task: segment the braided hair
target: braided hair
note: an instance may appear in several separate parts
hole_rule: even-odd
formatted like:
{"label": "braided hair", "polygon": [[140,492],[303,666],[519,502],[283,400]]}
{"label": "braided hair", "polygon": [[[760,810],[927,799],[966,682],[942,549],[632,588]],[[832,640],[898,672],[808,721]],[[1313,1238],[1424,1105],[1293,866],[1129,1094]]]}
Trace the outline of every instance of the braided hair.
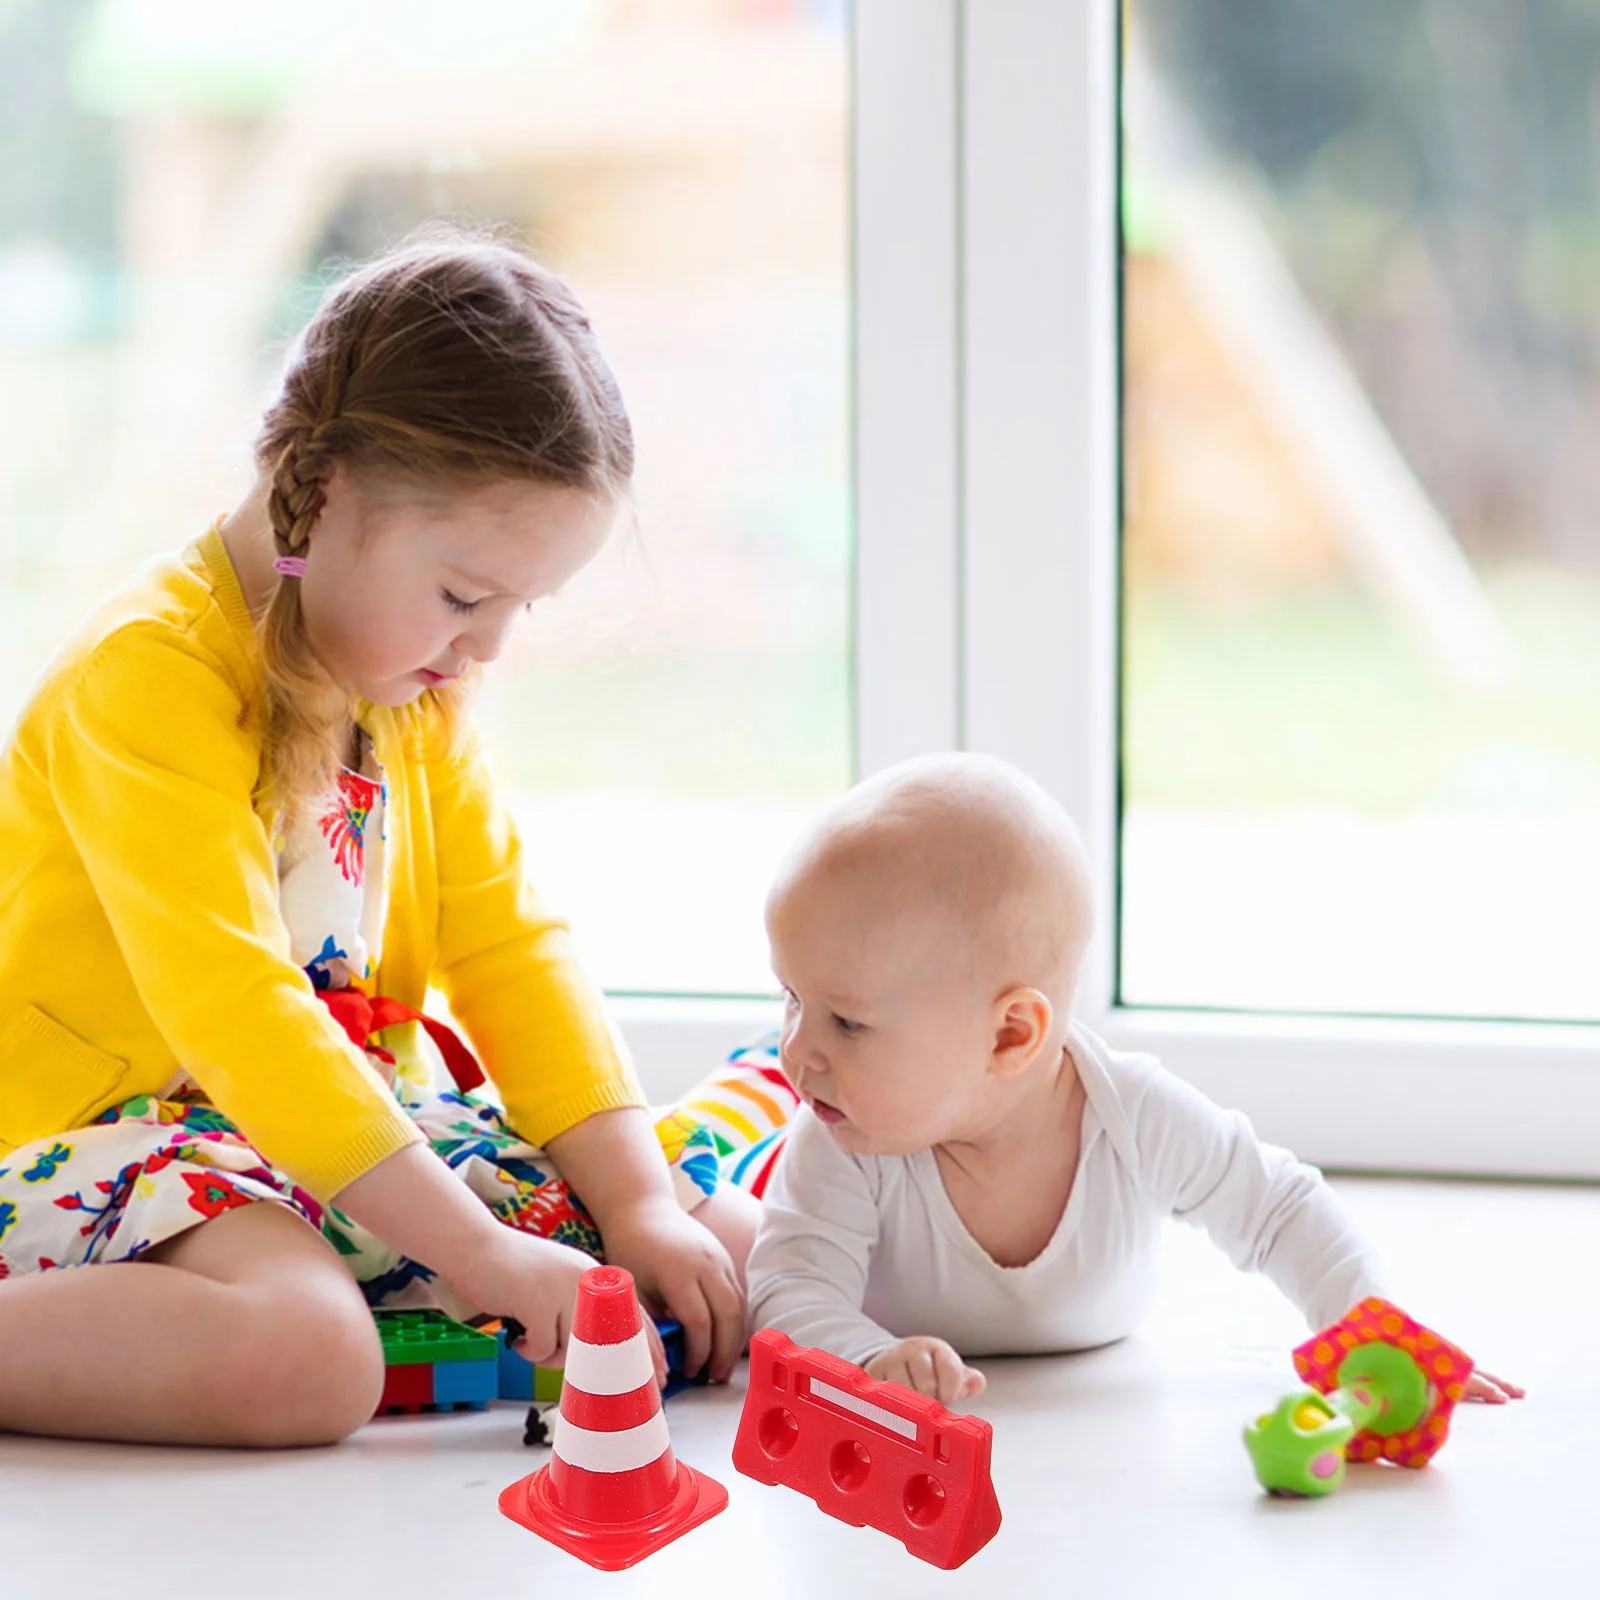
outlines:
{"label": "braided hair", "polygon": [[[625,494],[633,472],[633,436],[619,390],[580,305],[561,281],[501,238],[434,226],[355,271],[332,288],[291,352],[277,397],[267,409],[255,448],[258,470],[269,478],[268,513],[278,556],[303,556],[324,502],[325,486],[335,468],[471,487],[512,477],[616,497]],[[260,624],[266,719],[259,804],[284,825],[332,779],[352,710],[348,696],[323,669],[313,652],[301,610],[299,582],[291,576],[281,580]],[[423,695],[452,746],[461,736],[473,674]]]}

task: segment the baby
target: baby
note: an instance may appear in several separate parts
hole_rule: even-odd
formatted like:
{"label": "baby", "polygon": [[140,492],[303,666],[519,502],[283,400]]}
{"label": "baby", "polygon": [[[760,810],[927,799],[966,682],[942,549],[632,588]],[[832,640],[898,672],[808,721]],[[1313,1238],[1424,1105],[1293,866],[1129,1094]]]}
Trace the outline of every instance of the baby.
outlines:
{"label": "baby", "polygon": [[[1117,1053],[1072,1018],[1074,990],[1094,919],[1084,849],[1068,816],[1042,789],[1000,761],[958,754],[906,762],[857,787],[824,812],[786,859],[766,903],[773,964],[787,1000],[780,1060],[803,1101],[770,1186],[748,1273],[752,1325],[773,1327],[952,1405],[981,1393],[985,1381],[966,1356],[1071,1351],[1122,1338],[1142,1320],[1152,1300],[1161,1222],[1172,1215],[1203,1226],[1239,1268],[1261,1270],[1320,1328],[1380,1288],[1373,1255],[1319,1172],[1255,1137],[1243,1114],[1224,1111],[1148,1057]],[[1473,1397],[1498,1400],[1518,1390],[1489,1378],[1474,1380]]]}

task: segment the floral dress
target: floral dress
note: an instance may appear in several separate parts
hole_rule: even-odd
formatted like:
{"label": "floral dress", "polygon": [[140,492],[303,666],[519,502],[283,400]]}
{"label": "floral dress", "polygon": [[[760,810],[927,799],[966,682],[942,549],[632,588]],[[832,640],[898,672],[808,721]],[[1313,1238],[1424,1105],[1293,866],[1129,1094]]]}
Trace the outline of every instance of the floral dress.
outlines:
{"label": "floral dress", "polygon": [[[471,1312],[428,1267],[401,1255],[277,1171],[187,1075],[181,1075],[158,1096],[140,1096],[108,1110],[96,1123],[16,1149],[0,1165],[0,1276],[132,1258],[231,1208],[258,1202],[285,1205],[323,1231],[374,1305],[439,1306],[459,1316]],[[295,959],[320,992],[368,980],[379,965],[386,904],[386,786],[369,738],[358,731],[359,764],[341,769],[335,787],[303,817],[278,856],[280,902]],[[492,1099],[450,1088],[443,1060],[425,1029],[404,1023],[406,1049],[367,1051],[439,1158],[505,1224],[601,1254],[598,1229],[545,1152],[521,1139]],[[768,1041],[736,1058],[682,1102],[659,1115],[656,1127],[680,1203],[691,1211],[724,1180],[760,1192],[795,1104]]]}

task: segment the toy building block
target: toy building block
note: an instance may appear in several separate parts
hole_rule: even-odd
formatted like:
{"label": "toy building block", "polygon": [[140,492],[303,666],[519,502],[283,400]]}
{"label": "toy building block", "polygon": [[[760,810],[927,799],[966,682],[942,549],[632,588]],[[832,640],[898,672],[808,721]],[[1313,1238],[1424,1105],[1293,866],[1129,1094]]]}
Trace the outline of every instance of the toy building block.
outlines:
{"label": "toy building block", "polygon": [[1474,1368],[1466,1353],[1416,1322],[1390,1302],[1373,1296],[1359,1304],[1337,1323],[1305,1342],[1293,1352],[1296,1370],[1312,1387],[1295,1390],[1243,1431],[1259,1483],[1271,1494],[1298,1497],[1326,1496],[1343,1485],[1347,1460],[1374,1461],[1382,1457],[1409,1468],[1424,1468],[1447,1440],[1451,1415]]}
{"label": "toy building block", "polygon": [[497,1397],[503,1400],[526,1402],[533,1402],[535,1367],[511,1348],[511,1341],[502,1322],[497,1320],[483,1324],[482,1331],[493,1334],[497,1344]]}
{"label": "toy building block", "polygon": [[525,1403],[553,1403],[560,1398],[562,1374],[560,1369],[536,1366],[512,1349],[513,1342],[523,1336],[521,1326],[512,1318],[494,1320],[482,1325],[481,1331],[495,1337],[497,1349],[498,1399]]}
{"label": "toy building block", "polygon": [[432,1364],[407,1364],[386,1367],[384,1385],[375,1414],[379,1416],[394,1413],[420,1412],[431,1408],[434,1402],[433,1369]]}
{"label": "toy building block", "polygon": [[[523,1334],[513,1319],[500,1319],[486,1324],[480,1331],[493,1334],[497,1340],[499,1364],[498,1398],[526,1403],[553,1403],[559,1401],[562,1387],[562,1369],[535,1366],[510,1347]],[[705,1368],[691,1378],[683,1373],[684,1343],[681,1325],[669,1319],[656,1319],[655,1325],[662,1340],[668,1368],[668,1379],[661,1398],[667,1399],[687,1388],[709,1382],[709,1371]]]}
{"label": "toy building block", "polygon": [[498,1398],[498,1370],[496,1361],[474,1361],[439,1362],[433,1365],[434,1403],[438,1408],[485,1410],[489,1402]]}
{"label": "toy building block", "polygon": [[385,1383],[375,1415],[454,1408],[484,1409],[498,1391],[497,1340],[457,1322],[438,1311],[378,1309],[374,1313],[385,1355]]}
{"label": "toy building block", "polygon": [[726,1508],[728,1496],[721,1484],[675,1459],[633,1280],[623,1268],[599,1265],[585,1272],[579,1282],[561,1401],[549,1464],[503,1490],[498,1505],[508,1517],[593,1566],[607,1571],[628,1568]]}
{"label": "toy building block", "polygon": [[704,1364],[699,1371],[691,1375],[685,1372],[685,1341],[683,1327],[673,1319],[655,1319],[655,1325],[662,1342],[668,1370],[667,1382],[662,1391],[663,1400],[668,1399],[687,1388],[707,1385],[710,1381],[709,1363]]}
{"label": "toy building block", "polygon": [[855,1526],[870,1526],[901,1541],[909,1553],[942,1569],[957,1568],[990,1541],[1000,1526],[1001,1514],[990,1476],[991,1427],[978,1417],[953,1415],[935,1400],[897,1384],[870,1379],[862,1369],[820,1350],[799,1348],[776,1330],[761,1330],[751,1340],[749,1386],[732,1455],[737,1470],[763,1483],[790,1486],[809,1496],[827,1514]]}
{"label": "toy building block", "polygon": [[410,1310],[376,1309],[374,1313],[383,1347],[386,1365],[471,1361],[493,1361],[498,1348],[492,1335],[458,1322],[436,1310]]}

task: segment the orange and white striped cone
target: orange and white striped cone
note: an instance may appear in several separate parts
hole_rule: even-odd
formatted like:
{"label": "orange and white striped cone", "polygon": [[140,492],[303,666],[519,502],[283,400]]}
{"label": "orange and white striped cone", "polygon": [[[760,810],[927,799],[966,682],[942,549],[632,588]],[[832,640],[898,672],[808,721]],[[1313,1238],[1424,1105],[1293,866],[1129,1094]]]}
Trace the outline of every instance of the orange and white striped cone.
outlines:
{"label": "orange and white striped cone", "polygon": [[728,1496],[722,1484],[675,1460],[632,1277],[625,1269],[599,1265],[580,1278],[550,1463],[504,1490],[498,1502],[503,1514],[599,1569],[627,1568],[726,1508]]}

